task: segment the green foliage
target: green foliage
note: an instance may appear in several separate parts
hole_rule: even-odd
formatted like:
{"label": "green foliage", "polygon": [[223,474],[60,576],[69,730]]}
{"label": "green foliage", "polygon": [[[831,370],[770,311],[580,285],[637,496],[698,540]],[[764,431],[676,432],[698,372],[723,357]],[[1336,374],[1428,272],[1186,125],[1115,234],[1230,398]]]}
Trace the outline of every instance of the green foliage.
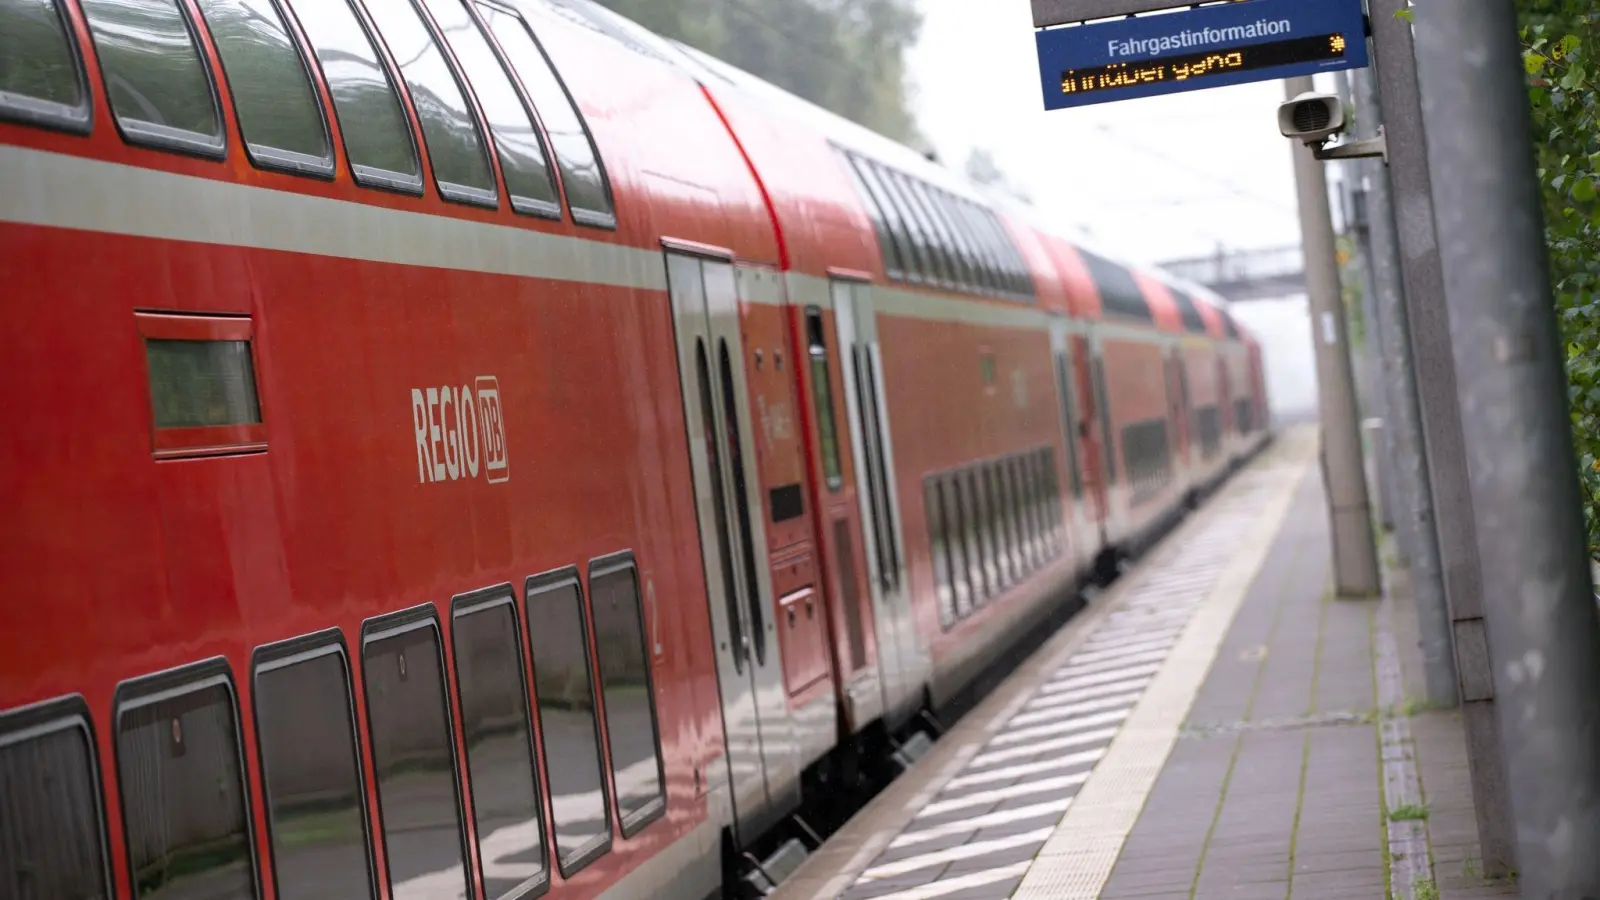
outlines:
{"label": "green foliage", "polygon": [[598,0],[602,4],[660,34],[671,37],[761,77],[895,140],[909,141],[919,138],[907,101],[905,52],[915,43],[923,20],[913,0]]}
{"label": "green foliage", "polygon": [[1426,806],[1408,803],[1395,807],[1388,812],[1388,819],[1393,822],[1427,820],[1429,812]]}
{"label": "green foliage", "polygon": [[1600,107],[1600,14],[1591,0],[1520,0],[1519,7],[1534,126],[1534,141],[1543,193],[1551,271],[1567,345],[1572,421],[1589,526],[1591,555],[1600,560],[1600,202],[1600,131],[1596,125]]}

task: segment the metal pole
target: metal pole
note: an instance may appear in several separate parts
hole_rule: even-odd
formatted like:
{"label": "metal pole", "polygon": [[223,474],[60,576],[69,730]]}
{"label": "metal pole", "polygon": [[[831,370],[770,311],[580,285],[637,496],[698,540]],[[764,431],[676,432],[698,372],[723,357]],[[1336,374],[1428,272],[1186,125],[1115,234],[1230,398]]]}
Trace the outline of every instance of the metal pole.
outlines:
{"label": "metal pole", "polygon": [[[1489,652],[1474,505],[1470,488],[1457,381],[1439,240],[1436,234],[1428,135],[1424,129],[1411,24],[1396,14],[1407,7],[1406,0],[1370,0],[1376,69],[1388,149],[1391,198],[1401,256],[1405,308],[1422,422],[1423,448],[1431,484],[1435,529],[1451,621],[1463,725],[1485,876],[1503,876],[1517,867],[1516,843]],[[1453,178],[1450,190],[1461,190]]]}
{"label": "metal pole", "polygon": [[[1450,613],[1446,598],[1434,520],[1430,472],[1425,456],[1421,408],[1411,350],[1411,329],[1403,297],[1401,256],[1391,206],[1387,173],[1380,161],[1370,160],[1369,211],[1377,316],[1381,322],[1383,375],[1391,413],[1385,428],[1395,447],[1402,505],[1401,529],[1411,542],[1411,583],[1418,617],[1420,642],[1428,700],[1432,705],[1456,707],[1458,696]],[[1376,137],[1380,111],[1370,71],[1357,71],[1358,137]]]}
{"label": "metal pole", "polygon": [[[1380,584],[1357,415],[1352,374],[1325,171],[1308,146],[1293,141],[1294,163],[1299,199],[1309,303],[1312,314],[1322,428],[1322,446],[1332,528],[1335,583],[1339,596],[1368,597],[1379,594]],[[1290,78],[1285,84],[1289,99],[1314,88],[1311,77]]]}
{"label": "metal pole", "polygon": [[[1344,163],[1341,181],[1345,186],[1347,228],[1354,241],[1356,262],[1360,273],[1364,334],[1359,363],[1362,414],[1368,418],[1362,429],[1370,435],[1378,520],[1384,530],[1396,531],[1397,492],[1392,438],[1389,434],[1389,412],[1381,359],[1382,324],[1377,311],[1370,224],[1371,206],[1366,175],[1369,166],[1366,160],[1351,160]],[[1358,105],[1354,80],[1368,75],[1364,69],[1352,73],[1342,70],[1335,74],[1338,93],[1347,106]],[[1410,542],[1397,534],[1402,558],[1409,560]],[[1375,125],[1367,135],[1357,128],[1357,137],[1375,137]],[[1358,125],[1367,120],[1358,118]]]}
{"label": "metal pole", "polygon": [[1600,897],[1600,672],[1600,620],[1593,601],[1558,325],[1547,266],[1539,188],[1533,167],[1531,125],[1514,0],[1421,0],[1416,7],[1417,56],[1431,168],[1450,177],[1434,198],[1455,359],[1472,496],[1499,716],[1515,821],[1523,898]]}
{"label": "metal pole", "polygon": [[[1389,403],[1386,396],[1381,355],[1383,328],[1377,312],[1370,225],[1370,197],[1365,185],[1366,161],[1355,160],[1346,163],[1344,177],[1355,263],[1358,271],[1364,332],[1359,361],[1360,403],[1363,429],[1368,441],[1377,519],[1381,531],[1396,531],[1398,502],[1392,437],[1388,434]],[[1409,541],[1397,540],[1403,560],[1409,560]]]}

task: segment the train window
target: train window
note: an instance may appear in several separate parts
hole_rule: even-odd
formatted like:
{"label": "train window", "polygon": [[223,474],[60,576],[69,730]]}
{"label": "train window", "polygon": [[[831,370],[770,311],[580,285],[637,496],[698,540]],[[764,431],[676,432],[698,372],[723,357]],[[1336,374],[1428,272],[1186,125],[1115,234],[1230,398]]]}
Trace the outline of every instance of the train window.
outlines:
{"label": "train window", "polygon": [[362,668],[379,811],[391,897],[397,900],[472,897],[467,876],[453,737],[447,701],[439,629],[430,604],[367,624],[363,630]]}
{"label": "train window", "polygon": [[590,590],[612,775],[622,834],[629,837],[666,810],[653,688],[638,575],[631,553],[624,552],[590,562]]}
{"label": "train window", "polygon": [[795,482],[770,489],[768,493],[771,521],[776,524],[802,517],[805,513],[803,488],[800,483]]}
{"label": "train window", "polygon": [[1002,589],[1013,583],[1007,556],[1008,552],[1001,514],[1002,500],[997,491],[998,485],[992,477],[992,471],[997,463],[993,460],[979,465],[973,473],[979,484],[979,492],[983,503],[984,531],[993,560],[993,571],[996,582]]}
{"label": "train window", "polygon": [[888,170],[864,160],[865,169],[876,181],[885,196],[896,209],[918,262],[917,269],[921,282],[938,282],[943,278],[938,269],[938,263],[928,236],[910,204]]}
{"label": "train window", "polygon": [[845,159],[843,167],[850,178],[875,230],[883,255],[886,272],[889,278],[898,280],[904,276],[904,264],[901,259],[901,250],[892,231],[883,202],[870,190],[853,161]]}
{"label": "train window", "polygon": [[890,195],[874,170],[864,159],[851,156],[850,161],[851,170],[872,197],[875,204],[885,217],[896,253],[900,271],[890,277],[900,277],[913,282],[919,282],[925,279],[926,263],[921,254],[921,248],[912,238],[911,227],[899,205]]}
{"label": "train window", "polygon": [[1236,322],[1232,315],[1227,310],[1213,306],[1219,314],[1222,322],[1224,333],[1228,338],[1237,340],[1240,336]]}
{"label": "train window", "polygon": [[1028,491],[1028,486],[1019,457],[1014,455],[1006,458],[1002,465],[1002,476],[1015,500],[1014,506],[1010,512],[1012,526],[1017,534],[1019,560],[1024,572],[1031,574],[1036,566],[1029,516],[1031,500]]}
{"label": "train window", "polygon": [[1052,557],[1053,530],[1051,520],[1051,495],[1050,480],[1045,459],[1040,452],[1032,452],[1024,456],[1023,462],[1029,469],[1036,487],[1036,499],[1034,509],[1041,563]]}
{"label": "train window", "polygon": [[0,717],[0,795],[6,799],[0,810],[0,872],[0,896],[14,898],[108,898],[112,896],[95,750],[88,709],[80,697],[27,707]]}
{"label": "train window", "polygon": [[1046,530],[1053,557],[1058,547],[1064,526],[1064,519],[1055,454],[1052,448],[1040,448],[1038,454],[1043,477],[1046,500],[1045,510],[1048,516]]}
{"label": "train window", "polygon": [[610,848],[611,826],[606,786],[601,770],[599,728],[590,655],[590,641],[577,570],[571,567],[529,579],[526,587],[527,623],[533,667],[534,687],[553,813],[556,851],[562,874],[569,876],[604,853]]}
{"label": "train window", "polygon": [[966,257],[954,232],[945,221],[939,209],[935,191],[923,182],[907,179],[907,183],[917,202],[925,213],[927,220],[934,231],[936,242],[944,255],[953,282],[962,290],[971,290],[973,285],[972,275]]}
{"label": "train window", "polygon": [[1041,448],[1033,454],[1041,483],[1044,544],[1049,557],[1053,558],[1059,530],[1057,526],[1059,515],[1057,488],[1057,481],[1054,465],[1053,455],[1046,449]]}
{"label": "train window", "polygon": [[320,102],[312,87],[306,65],[294,43],[273,0],[200,0],[198,5],[218,51],[248,155],[256,166],[331,177],[334,169],[331,148]]}
{"label": "train window", "polygon": [[159,429],[253,425],[262,421],[254,375],[250,340],[179,340],[146,338],[146,353],[149,371],[155,426]]}
{"label": "train window", "polygon": [[1037,566],[1033,533],[1029,517],[1031,513],[1033,500],[1028,491],[1029,486],[1026,476],[1026,454],[1018,454],[1007,458],[1002,475],[1016,496],[1016,509],[1010,520],[1018,535],[1018,554],[1026,571],[1032,572]]}
{"label": "train window", "polygon": [[1199,334],[1207,334],[1207,329],[1205,323],[1192,296],[1182,290],[1175,288],[1169,289],[1179,308],[1181,321],[1186,331]]}
{"label": "train window", "polygon": [[813,397],[818,428],[819,449],[826,483],[830,491],[839,492],[843,483],[839,440],[833,402],[830,365],[828,356],[825,326],[820,308],[808,306],[806,318]]}
{"label": "train window", "polygon": [[968,201],[948,195],[945,199],[947,215],[952,224],[964,237],[971,248],[973,263],[980,290],[984,292],[994,292],[1002,287],[998,277],[998,270],[985,237],[973,223]]}
{"label": "train window", "polygon": [[940,477],[940,492],[946,520],[947,542],[950,553],[956,619],[965,619],[970,613],[973,601],[968,534],[966,526],[967,514],[955,474]]}
{"label": "train window", "polygon": [[354,179],[362,185],[419,194],[422,188],[421,169],[411,127],[385,65],[381,62],[370,36],[348,4],[349,0],[293,0],[294,10],[310,42],[325,79]]}
{"label": "train window", "polygon": [[542,142],[529,111],[513,86],[511,78],[468,11],[464,0],[425,0],[440,30],[454,50],[467,81],[475,93],[491,131],[512,205],[518,212],[560,219],[561,211],[555,180]]}
{"label": "train window", "polygon": [[1008,268],[1011,274],[1011,289],[1018,295],[1026,296],[1032,293],[1031,280],[1028,274],[1026,263],[1003,221],[992,211],[987,211],[987,217],[998,236],[999,245],[1009,262]]}
{"label": "train window", "polygon": [[458,597],[453,602],[452,642],[482,884],[488,900],[524,896],[548,882],[540,793],[537,778],[517,611],[511,587],[505,586]]}
{"label": "train window", "polygon": [[85,133],[91,126],[89,99],[75,47],[58,0],[6,0],[0,3],[0,77],[0,118]]}
{"label": "train window", "polygon": [[1027,273],[1026,264],[1004,224],[993,210],[980,208],[979,219],[994,236],[994,241],[1003,262],[1008,291],[1019,296],[1031,295],[1031,281]]}
{"label": "train window", "polygon": [[1036,297],[1036,288],[1031,271],[1030,264],[1010,235],[1009,231],[1004,231],[1005,237],[1005,244],[1015,259],[1017,268],[1018,293],[1024,298],[1031,301]]}
{"label": "train window", "polygon": [[896,198],[912,229],[914,239],[922,249],[928,264],[927,272],[931,280],[941,285],[949,285],[952,281],[949,269],[949,262],[939,244],[924,210],[918,205],[912,190],[912,182],[899,173],[886,167],[879,167],[881,180],[886,186],[890,194]]}
{"label": "train window", "polygon": [[970,291],[977,292],[983,289],[984,276],[980,264],[976,247],[967,233],[959,224],[950,203],[948,195],[941,191],[931,190],[928,195],[931,209],[953,241],[963,273],[964,287]]}
{"label": "train window", "polygon": [[220,900],[252,900],[258,896],[234,695],[226,664],[219,660],[120,686],[115,703],[116,751],[130,878],[136,900],[203,896]]}
{"label": "train window", "polygon": [[255,663],[253,697],[276,894],[283,900],[318,900],[325,897],[368,898],[375,896],[365,798],[346,655],[337,630],[258,649]]}
{"label": "train window", "polygon": [[1166,419],[1153,419],[1127,426],[1124,430],[1123,438],[1126,472],[1132,491],[1132,503],[1136,505],[1150,498],[1167,483],[1169,476],[1169,437]]}
{"label": "train window", "polygon": [[981,227],[976,221],[973,213],[975,208],[968,200],[952,200],[952,212],[959,225],[967,231],[979,257],[981,269],[984,273],[984,285],[992,294],[1005,291],[1004,274],[1000,259]]}
{"label": "train window", "polygon": [[957,203],[957,211],[969,231],[977,242],[981,252],[993,275],[995,289],[1002,292],[1007,291],[1006,274],[1004,261],[995,243],[994,236],[988,229],[982,220],[980,206],[970,201],[960,199]]}
{"label": "train window", "polygon": [[81,8],[90,27],[114,117],[125,138],[131,143],[220,158],[225,154],[224,132],[207,66],[200,55],[193,32],[178,0],[82,0]]}
{"label": "train window", "polygon": [[995,482],[989,477],[993,462],[978,465],[972,472],[976,482],[981,505],[986,564],[997,595],[1010,584],[1010,576],[1005,558],[1004,535],[1001,529],[999,499],[995,492]]}
{"label": "train window", "polygon": [[1034,564],[1027,524],[1028,500],[1025,483],[1016,458],[1012,457],[1006,460],[1002,468],[1002,476],[1013,499],[1013,503],[1010,511],[1011,525],[1017,536],[1017,552],[1020,563],[1025,572],[1032,572]]}
{"label": "train window", "polygon": [[955,238],[970,275],[969,291],[984,293],[992,290],[992,280],[983,255],[980,244],[960,214],[958,201],[950,195],[940,191],[933,195],[938,212]]}
{"label": "train window", "polygon": [[952,254],[958,269],[961,285],[966,291],[977,292],[982,289],[982,276],[978,265],[976,251],[965,232],[956,223],[948,204],[947,197],[943,192],[930,188],[927,194],[926,202],[941,231],[946,234],[952,248]]}
{"label": "train window", "polygon": [[872,345],[859,344],[855,349],[857,391],[863,424],[868,435],[867,450],[871,489],[875,499],[874,518],[882,576],[893,586],[898,587],[902,579],[900,553],[895,520],[896,508],[892,498],[892,485],[884,439],[887,434],[879,404],[880,384]]}
{"label": "train window", "polygon": [[1080,249],[1079,252],[1101,297],[1103,310],[1107,315],[1116,315],[1147,322],[1153,321],[1151,309],[1141,289],[1127,268],[1091,252]]}
{"label": "train window", "polygon": [[1027,536],[1022,527],[1022,521],[1018,513],[1022,511],[1022,494],[1016,487],[1016,479],[1011,478],[1011,460],[1002,460],[995,468],[995,482],[1002,497],[1000,515],[1006,535],[1006,552],[1011,560],[1011,568],[1020,581],[1030,569],[1027,559]]}
{"label": "train window", "polygon": [[484,0],[478,0],[477,5],[491,31],[502,47],[541,119],[556,157],[565,190],[566,199],[575,221],[584,225],[609,228],[615,227],[616,219],[610,186],[600,155],[578,106],[530,29],[516,12]]}
{"label": "train window", "polygon": [[747,605],[750,616],[749,646],[753,647],[758,664],[764,666],[767,658],[767,628],[758,575],[757,553],[755,549],[749,505],[745,498],[749,497],[746,465],[735,397],[733,368],[727,341],[724,337],[718,341],[718,361],[724,417],[724,447],[731,470],[734,506],[737,519],[740,557],[744,571],[744,583],[747,588]]}
{"label": "train window", "polygon": [[258,452],[266,447],[267,432],[257,391],[252,352],[253,324],[249,317],[182,314],[134,313],[135,328],[144,341],[151,402],[152,450],[157,456],[208,455],[235,452]]}
{"label": "train window", "polygon": [[[700,418],[699,433],[707,451],[712,499],[716,522],[715,535],[727,625],[731,634],[732,657],[736,672],[743,673],[746,645],[740,610],[739,584],[729,537],[730,521],[724,483],[717,473],[722,472],[722,443],[715,420],[715,408],[711,382],[711,372],[703,338],[697,338],[695,350],[696,362],[696,385],[698,389]],[[684,271],[683,265],[691,268],[697,289],[704,290],[699,281],[702,271],[698,261],[675,255],[669,258],[669,273],[675,274]]]}
{"label": "train window", "polygon": [[949,551],[946,536],[946,522],[937,480],[933,477],[924,478],[924,504],[925,520],[929,539],[930,557],[939,603],[941,624],[947,630],[956,622],[951,579]]}
{"label": "train window", "polygon": [[1251,404],[1249,398],[1241,398],[1235,401],[1235,424],[1239,434],[1250,434],[1254,429]]}
{"label": "train window", "polygon": [[496,185],[479,129],[462,87],[411,0],[366,0],[366,7],[410,91],[439,192],[446,199],[493,208],[497,203]]}
{"label": "train window", "polygon": [[894,171],[894,176],[932,246],[937,261],[947,284],[954,287],[961,282],[961,275],[952,240],[942,228],[927,199],[925,183]]}
{"label": "train window", "polygon": [[986,537],[983,533],[985,526],[985,515],[984,508],[978,493],[976,480],[971,468],[959,473],[958,480],[962,494],[967,537],[967,556],[972,582],[972,603],[974,607],[981,607],[988,598],[997,592],[992,576],[993,568]]}

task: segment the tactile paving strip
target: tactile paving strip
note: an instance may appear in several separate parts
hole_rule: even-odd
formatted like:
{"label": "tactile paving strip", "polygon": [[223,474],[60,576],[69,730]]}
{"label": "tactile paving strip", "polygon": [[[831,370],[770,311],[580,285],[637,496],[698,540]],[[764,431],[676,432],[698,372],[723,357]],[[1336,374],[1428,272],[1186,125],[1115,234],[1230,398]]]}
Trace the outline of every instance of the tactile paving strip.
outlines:
{"label": "tactile paving strip", "polygon": [[1094,772],[1027,872],[1013,895],[1018,900],[1095,900],[1104,886],[1177,737],[1202,682],[1291,503],[1304,466],[1275,466],[1259,471],[1240,501],[1252,507],[1241,517],[1219,516],[1217,528],[1232,528],[1230,544],[1238,548],[1198,603],[1192,619]]}
{"label": "tactile paving strip", "polygon": [[[1100,872],[1097,893],[1158,772],[1244,590],[1242,583],[1225,592],[1215,589],[1253,574],[1293,491],[1285,489],[1280,468],[1248,472],[1235,488],[1219,496],[1209,520],[1175,547],[1127,595],[1122,606],[1110,614],[965,765],[940,785],[913,819],[842,895],[845,900],[1009,897],[1022,884],[1028,896],[1055,898],[1066,871]],[[1051,887],[1047,895],[1030,891],[1036,875],[1045,875]],[[1220,593],[1238,595],[1225,603],[1213,602]],[[1036,871],[1048,859],[1053,860],[1048,874]]]}

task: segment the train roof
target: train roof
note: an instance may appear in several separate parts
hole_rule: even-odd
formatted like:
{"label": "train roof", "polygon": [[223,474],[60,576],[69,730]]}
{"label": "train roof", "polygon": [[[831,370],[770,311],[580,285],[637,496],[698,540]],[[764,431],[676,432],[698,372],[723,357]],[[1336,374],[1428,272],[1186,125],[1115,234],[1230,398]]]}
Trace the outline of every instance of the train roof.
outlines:
{"label": "train roof", "polygon": [[[700,83],[734,91],[756,102],[768,114],[784,117],[811,128],[834,147],[872,158],[930,182],[947,191],[986,206],[1038,232],[1049,243],[1062,243],[1080,254],[1088,253],[1152,280],[1204,310],[1206,318],[1216,317],[1223,336],[1252,342],[1253,338],[1229,313],[1227,301],[1206,287],[1180,278],[1158,267],[1128,263],[1080,232],[1067,234],[1057,225],[1045,222],[1039,210],[980,184],[908,146],[887,137],[758,76],[686,44],[662,36],[592,0],[518,0],[524,4],[542,6],[601,33],[637,52],[676,67]],[[1061,281],[1071,283],[1068,273],[1061,273]],[[1050,254],[1059,269],[1060,260]]]}

